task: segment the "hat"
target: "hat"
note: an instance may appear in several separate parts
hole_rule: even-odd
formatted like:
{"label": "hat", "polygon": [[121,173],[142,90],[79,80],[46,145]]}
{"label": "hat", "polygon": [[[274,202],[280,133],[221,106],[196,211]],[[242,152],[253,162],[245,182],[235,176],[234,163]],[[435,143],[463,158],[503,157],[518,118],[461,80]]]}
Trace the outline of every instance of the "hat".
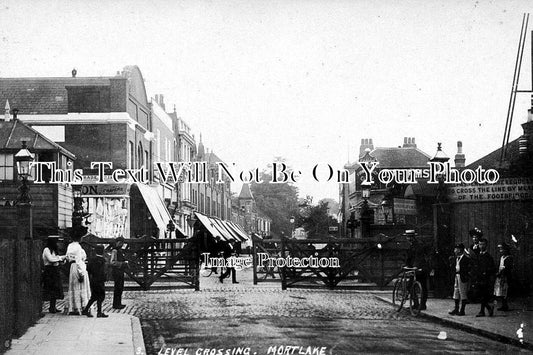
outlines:
{"label": "hat", "polygon": [[103,255],[104,251],[104,246],[102,245],[97,245],[95,248],[95,253],[99,255]]}
{"label": "hat", "polygon": [[407,230],[401,235],[408,237],[413,236],[415,236],[419,235],[414,231],[416,230]]}
{"label": "hat", "polygon": [[122,241],[123,243],[125,241],[124,237],[120,236],[116,238],[115,241],[116,242]]}
{"label": "hat", "polygon": [[481,237],[483,236],[483,232],[479,228],[475,227],[469,231],[469,234],[472,236],[476,236]]}
{"label": "hat", "polygon": [[454,248],[459,248],[457,249],[464,250],[465,248],[465,247],[463,243],[459,243],[455,245]]}
{"label": "hat", "polygon": [[500,242],[497,247],[500,248],[504,249],[504,250],[508,251],[510,250],[509,245],[504,242]]}

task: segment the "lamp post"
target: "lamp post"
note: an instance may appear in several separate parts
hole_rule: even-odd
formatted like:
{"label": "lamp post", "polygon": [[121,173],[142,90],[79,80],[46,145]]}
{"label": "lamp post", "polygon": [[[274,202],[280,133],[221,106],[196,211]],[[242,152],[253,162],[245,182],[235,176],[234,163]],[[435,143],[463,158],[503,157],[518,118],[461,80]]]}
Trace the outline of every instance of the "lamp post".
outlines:
{"label": "lamp post", "polygon": [[30,188],[29,189],[28,179],[31,175],[31,171],[30,168],[31,164],[34,159],[34,155],[28,150],[26,145],[26,141],[22,141],[22,148],[17,152],[15,156],[15,160],[17,165],[17,170],[18,174],[22,181],[22,184],[19,188],[20,194],[17,200],[17,204],[31,204],[31,195],[29,194]]}
{"label": "lamp post", "polygon": [[361,233],[362,237],[370,237],[370,221],[371,217],[370,214],[370,210],[368,206],[368,200],[370,196],[371,183],[366,181],[361,184],[362,188],[362,193],[361,195],[363,199],[363,203],[361,209]]}
{"label": "lamp post", "polygon": [[[446,203],[446,188],[444,184],[444,173],[438,173],[437,180],[438,178],[438,184],[437,193],[436,197],[437,203]],[[442,143],[438,142],[437,151],[434,157],[429,161],[432,162],[444,164],[450,159],[443,152],[441,147]]]}
{"label": "lamp post", "polygon": [[175,230],[175,225],[173,221],[174,220],[169,220],[169,221],[166,227],[167,227],[168,237],[171,238],[172,238],[172,234]]}
{"label": "lamp post", "polygon": [[294,226],[295,220],[294,216],[291,216],[289,221],[291,224],[291,238],[294,238]]}

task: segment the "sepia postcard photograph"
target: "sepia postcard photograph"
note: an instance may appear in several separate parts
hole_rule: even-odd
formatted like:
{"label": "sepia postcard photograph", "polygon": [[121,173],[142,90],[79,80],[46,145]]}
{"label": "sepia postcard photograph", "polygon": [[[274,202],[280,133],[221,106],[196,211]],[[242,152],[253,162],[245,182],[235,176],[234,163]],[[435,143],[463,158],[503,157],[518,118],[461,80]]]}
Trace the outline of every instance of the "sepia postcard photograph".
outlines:
{"label": "sepia postcard photograph", "polygon": [[0,355],[126,354],[143,355],[341,355],[364,354],[533,354],[533,16],[533,3],[526,0],[483,1],[479,0],[128,0],[1,0],[0,11]]}

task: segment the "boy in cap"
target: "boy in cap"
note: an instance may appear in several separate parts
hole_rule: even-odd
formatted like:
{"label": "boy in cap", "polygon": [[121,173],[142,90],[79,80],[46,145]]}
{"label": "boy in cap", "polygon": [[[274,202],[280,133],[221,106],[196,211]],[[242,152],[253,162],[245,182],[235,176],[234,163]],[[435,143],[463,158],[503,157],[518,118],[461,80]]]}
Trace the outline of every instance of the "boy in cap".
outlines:
{"label": "boy in cap", "polygon": [[109,316],[102,312],[102,304],[105,298],[105,283],[106,279],[105,270],[104,247],[101,245],[97,245],[95,249],[96,254],[97,255],[89,259],[87,270],[89,275],[91,291],[91,297],[87,305],[81,314],[92,317],[90,310],[91,306],[95,301],[97,304],[97,318],[105,318]]}
{"label": "boy in cap", "polygon": [[[467,298],[467,294],[470,269],[470,259],[464,255],[465,248],[463,243],[459,244],[455,245],[454,250],[455,257],[452,257],[451,262],[453,268],[455,272],[455,278],[453,298],[455,302],[455,309],[448,313],[451,315],[465,316],[465,307],[468,301]],[[461,308],[459,311],[459,305],[461,302]]]}

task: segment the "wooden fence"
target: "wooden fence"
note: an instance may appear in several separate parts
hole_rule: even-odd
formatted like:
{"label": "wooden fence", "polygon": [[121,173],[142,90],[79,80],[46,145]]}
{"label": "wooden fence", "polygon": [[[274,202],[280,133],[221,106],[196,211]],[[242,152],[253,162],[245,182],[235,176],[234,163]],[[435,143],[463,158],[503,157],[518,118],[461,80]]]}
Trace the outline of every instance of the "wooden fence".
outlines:
{"label": "wooden fence", "polygon": [[26,331],[28,327],[34,324],[41,314],[42,301],[41,294],[41,256],[43,245],[40,240],[14,240],[0,239],[0,346],[0,352],[10,345],[10,339],[20,336]]}

